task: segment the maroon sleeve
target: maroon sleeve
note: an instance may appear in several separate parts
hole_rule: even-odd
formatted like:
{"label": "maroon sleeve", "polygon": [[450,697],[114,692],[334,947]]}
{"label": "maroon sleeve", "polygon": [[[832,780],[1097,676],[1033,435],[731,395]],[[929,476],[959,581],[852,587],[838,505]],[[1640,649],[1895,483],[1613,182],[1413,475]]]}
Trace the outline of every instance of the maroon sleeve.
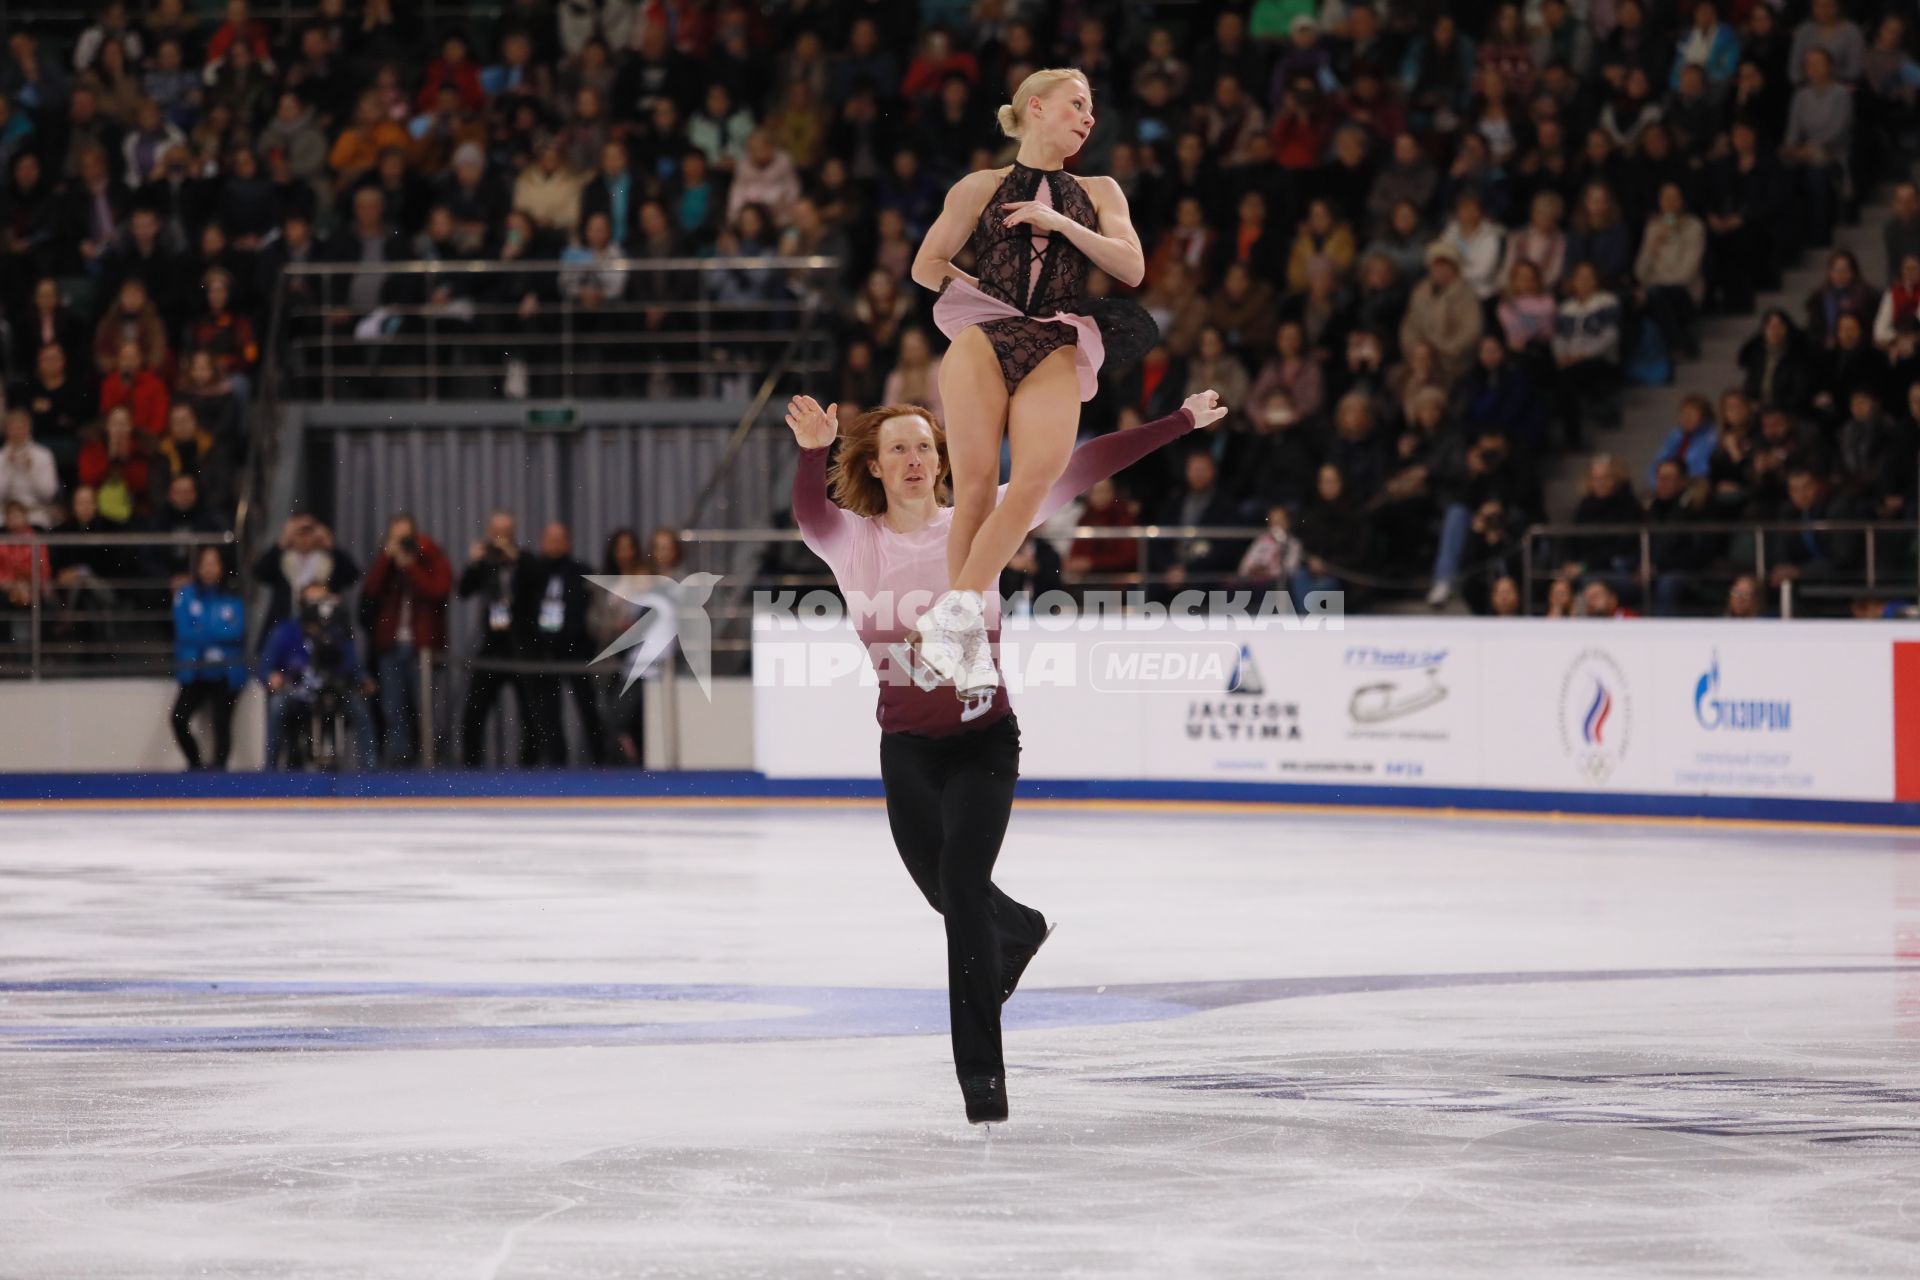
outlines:
{"label": "maroon sleeve", "polygon": [[1089,441],[1074,450],[1065,469],[1041,505],[1034,523],[1036,528],[1099,480],[1113,475],[1181,436],[1193,430],[1196,424],[1191,413],[1183,408],[1169,416],[1130,430],[1112,432]]}

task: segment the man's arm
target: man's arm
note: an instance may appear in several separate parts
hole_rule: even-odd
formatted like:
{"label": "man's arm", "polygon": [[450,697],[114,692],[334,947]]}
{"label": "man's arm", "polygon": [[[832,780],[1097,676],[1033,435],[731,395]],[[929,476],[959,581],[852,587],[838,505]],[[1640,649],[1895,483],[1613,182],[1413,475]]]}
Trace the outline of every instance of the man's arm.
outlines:
{"label": "man's arm", "polygon": [[1064,471],[1041,504],[1032,527],[1036,528],[1099,480],[1107,478],[1199,426],[1212,425],[1228,412],[1212,391],[1192,395],[1174,414],[1137,428],[1109,433],[1075,448]]}

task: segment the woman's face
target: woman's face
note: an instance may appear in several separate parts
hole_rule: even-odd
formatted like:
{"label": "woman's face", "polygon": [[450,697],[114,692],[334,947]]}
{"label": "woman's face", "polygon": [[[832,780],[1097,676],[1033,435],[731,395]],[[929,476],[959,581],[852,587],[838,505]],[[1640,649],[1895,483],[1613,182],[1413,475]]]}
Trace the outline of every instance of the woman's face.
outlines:
{"label": "woman's face", "polygon": [[230,295],[229,285],[223,277],[216,276],[209,279],[206,286],[209,309],[216,314],[223,313],[229,305]]}
{"label": "woman's face", "polygon": [[1828,282],[1835,288],[1849,287],[1854,281],[1855,273],[1851,260],[1844,256],[1836,256],[1830,263],[1828,271]]}
{"label": "woman's face", "polygon": [[1512,578],[1504,576],[1496,580],[1491,593],[1490,602],[1495,615],[1505,617],[1517,616],[1519,612],[1520,598],[1518,586]]}
{"label": "woman's face", "polygon": [[1199,351],[1202,358],[1208,361],[1218,360],[1224,353],[1224,342],[1218,331],[1208,328],[1202,332],[1199,342]]}
{"label": "woman's face", "polygon": [[1490,370],[1497,368],[1504,358],[1504,349],[1501,339],[1487,335],[1481,339],[1478,351],[1479,362],[1483,368]]}
{"label": "woman's face", "polygon": [[900,346],[901,364],[916,367],[925,365],[930,359],[930,349],[927,337],[916,329],[902,335]]}
{"label": "woman's face", "polygon": [[1768,316],[1764,322],[1763,331],[1764,339],[1769,346],[1778,347],[1785,345],[1788,335],[1788,327],[1783,318],[1776,313]]}
{"label": "woman's face", "polygon": [[623,532],[615,538],[612,557],[615,566],[623,573],[630,572],[639,562],[639,548],[637,536],[629,532]]}
{"label": "woman's face", "polygon": [[1303,332],[1298,324],[1288,323],[1279,328],[1276,338],[1276,349],[1280,355],[1289,359],[1298,357],[1304,346]]}
{"label": "woman's face", "polygon": [[1540,278],[1537,268],[1529,261],[1523,259],[1515,268],[1511,279],[1516,293],[1526,297],[1536,293],[1540,290]]}
{"label": "woman's face", "polygon": [[1334,466],[1326,465],[1321,467],[1317,475],[1316,492],[1322,500],[1331,503],[1339,500],[1343,491],[1343,481],[1340,471]]}
{"label": "woman's face", "polygon": [[203,586],[211,588],[219,584],[224,575],[223,561],[219,553],[210,547],[200,553],[196,563],[198,581]]}
{"label": "woman's face", "polygon": [[896,502],[932,496],[940,471],[938,446],[931,425],[920,415],[897,415],[880,424],[876,457],[869,464],[870,472],[880,479],[890,505]]}
{"label": "woman's face", "polygon": [[1095,123],[1091,91],[1084,81],[1074,78],[1054,85],[1043,95],[1036,95],[1027,102],[1025,111],[1027,135],[1051,150],[1070,156],[1079,153]]}
{"label": "woman's face", "polygon": [[1115,491],[1112,481],[1108,479],[1097,480],[1088,491],[1087,500],[1087,510],[1097,512],[1105,512],[1111,508],[1115,500]]}
{"label": "woman's face", "polygon": [[1690,431],[1697,427],[1703,419],[1699,406],[1690,399],[1683,402],[1678,413],[1679,422],[1684,429]]}
{"label": "woman's face", "polygon": [[663,530],[655,533],[651,539],[651,557],[656,567],[670,569],[678,566],[681,561],[681,551],[679,541],[670,533]]}
{"label": "woman's face", "polygon": [[1396,234],[1402,237],[1411,236],[1418,228],[1418,211],[1409,203],[1403,202],[1395,206],[1392,216],[1392,227]]}

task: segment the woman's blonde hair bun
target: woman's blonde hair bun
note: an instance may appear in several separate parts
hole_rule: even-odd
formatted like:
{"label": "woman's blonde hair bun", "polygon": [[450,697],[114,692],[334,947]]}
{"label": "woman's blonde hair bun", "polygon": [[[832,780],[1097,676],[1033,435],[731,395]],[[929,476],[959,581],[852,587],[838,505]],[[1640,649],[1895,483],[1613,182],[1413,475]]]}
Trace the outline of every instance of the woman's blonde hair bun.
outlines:
{"label": "woman's blonde hair bun", "polygon": [[1010,138],[1020,138],[1024,127],[1025,105],[1032,97],[1044,96],[1060,84],[1071,81],[1087,83],[1085,75],[1076,68],[1048,68],[1034,71],[1021,82],[1014,94],[1012,102],[998,107],[996,119],[1003,133]]}

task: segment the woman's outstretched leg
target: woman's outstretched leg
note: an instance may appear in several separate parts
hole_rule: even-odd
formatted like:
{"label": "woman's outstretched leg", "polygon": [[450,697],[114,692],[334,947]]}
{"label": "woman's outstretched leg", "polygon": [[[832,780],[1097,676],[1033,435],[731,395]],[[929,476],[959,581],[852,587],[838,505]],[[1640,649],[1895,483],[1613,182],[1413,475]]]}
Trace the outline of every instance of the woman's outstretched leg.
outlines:
{"label": "woman's outstretched leg", "polygon": [[1009,408],[1003,372],[988,340],[977,325],[960,332],[941,361],[939,378],[954,496],[954,505],[947,551],[950,584],[956,578],[977,533],[994,508],[999,476],[1000,447]]}
{"label": "woman's outstretched leg", "polygon": [[[1000,575],[1034,525],[1042,502],[1064,471],[1076,441],[1080,402],[1075,348],[1065,346],[1049,355],[1023,380],[1007,404],[1007,432],[1011,442],[1012,472],[1006,492],[979,527],[959,569],[950,572],[953,590],[984,592],[994,589]],[[954,453],[950,430],[949,453]]]}

